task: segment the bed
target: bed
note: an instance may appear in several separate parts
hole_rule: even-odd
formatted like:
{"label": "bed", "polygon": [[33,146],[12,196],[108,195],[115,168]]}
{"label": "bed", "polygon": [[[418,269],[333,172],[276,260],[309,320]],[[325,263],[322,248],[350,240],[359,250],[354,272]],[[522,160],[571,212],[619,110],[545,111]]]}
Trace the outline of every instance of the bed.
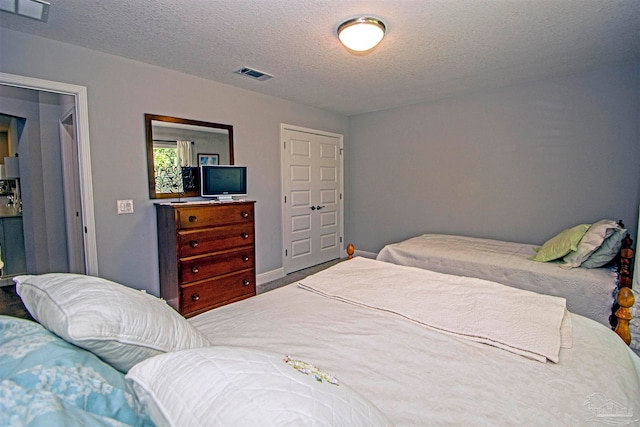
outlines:
{"label": "bed", "polygon": [[[620,221],[602,220],[587,227],[583,224],[564,230],[539,247],[535,245],[464,236],[436,234],[425,234],[385,246],[377,255],[378,260],[452,274],[486,279],[522,289],[566,298],[568,308],[571,312],[582,315],[608,326],[616,327],[618,319],[614,314],[620,307],[616,299],[619,288],[631,287],[632,242]],[[531,259],[539,256],[543,262],[537,262]],[[628,288],[623,294],[629,298]],[[640,348],[640,344],[635,343],[634,347]]]}
{"label": "bed", "polygon": [[[567,312],[565,299],[520,290],[477,278],[467,278],[357,257],[287,286],[185,320],[160,299],[103,279],[74,275],[20,276],[16,288],[31,315],[41,324],[30,322],[28,327],[98,359],[127,381],[119,386],[127,404],[125,415],[139,417],[120,422],[131,425],[300,425],[587,425],[595,422],[637,424],[640,412],[640,360],[610,329],[588,318]],[[0,417],[20,417],[20,405],[10,404],[7,382],[19,382],[23,369],[8,368],[9,364],[27,362],[13,353],[25,350],[12,332],[27,326],[6,326],[27,320],[0,317],[0,397]],[[486,299],[510,301],[508,310],[486,303]],[[525,316],[544,314],[540,325]],[[505,313],[497,323],[493,320],[496,310]],[[536,309],[522,310],[522,303]],[[32,342],[27,349],[38,351]]]}

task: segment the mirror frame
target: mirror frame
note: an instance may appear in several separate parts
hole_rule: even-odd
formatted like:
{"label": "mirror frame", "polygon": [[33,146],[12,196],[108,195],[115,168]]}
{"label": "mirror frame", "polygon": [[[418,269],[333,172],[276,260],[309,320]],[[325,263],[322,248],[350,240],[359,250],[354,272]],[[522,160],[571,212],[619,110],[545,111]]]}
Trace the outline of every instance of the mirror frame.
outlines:
{"label": "mirror frame", "polygon": [[147,153],[148,175],[149,197],[152,199],[169,198],[186,197],[200,197],[199,191],[191,191],[179,193],[157,193],[155,185],[155,177],[153,151],[153,142],[152,121],[155,121],[211,128],[223,129],[228,131],[229,143],[229,164],[233,166],[234,162],[233,135],[233,125],[228,125],[167,116],[150,114],[145,114],[146,147]]}

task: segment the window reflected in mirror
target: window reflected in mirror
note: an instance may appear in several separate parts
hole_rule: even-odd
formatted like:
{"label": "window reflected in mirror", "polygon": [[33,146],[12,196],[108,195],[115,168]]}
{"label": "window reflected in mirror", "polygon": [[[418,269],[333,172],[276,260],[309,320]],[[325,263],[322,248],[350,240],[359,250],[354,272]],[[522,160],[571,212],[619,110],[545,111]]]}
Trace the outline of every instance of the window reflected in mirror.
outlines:
{"label": "window reflected in mirror", "polygon": [[164,116],[145,114],[145,124],[147,136],[147,150],[150,198],[190,197],[199,196],[200,191],[199,180],[199,164],[234,164],[233,153],[233,127],[228,125]]}

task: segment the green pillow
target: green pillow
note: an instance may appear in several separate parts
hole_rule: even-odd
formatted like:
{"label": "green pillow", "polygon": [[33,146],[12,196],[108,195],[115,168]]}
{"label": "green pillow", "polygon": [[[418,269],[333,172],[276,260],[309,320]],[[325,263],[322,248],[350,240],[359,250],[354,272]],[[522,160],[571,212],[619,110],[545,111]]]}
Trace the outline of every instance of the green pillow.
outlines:
{"label": "green pillow", "polygon": [[529,259],[541,262],[548,262],[560,258],[577,249],[578,244],[590,227],[590,224],[581,224],[574,227],[564,230],[557,235],[547,241],[537,250],[537,254]]}

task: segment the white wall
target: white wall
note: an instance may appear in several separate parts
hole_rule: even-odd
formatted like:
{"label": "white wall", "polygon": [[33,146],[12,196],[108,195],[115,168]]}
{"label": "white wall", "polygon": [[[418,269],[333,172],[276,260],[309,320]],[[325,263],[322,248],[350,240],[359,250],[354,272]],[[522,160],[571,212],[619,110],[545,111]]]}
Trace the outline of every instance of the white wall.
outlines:
{"label": "white wall", "polygon": [[[84,86],[88,88],[89,120],[99,269],[100,275],[157,294],[159,290],[155,209],[148,193],[144,121],[145,112],[234,125],[235,163],[248,165],[250,198],[256,200],[256,257],[258,274],[281,268],[282,248],[280,186],[280,123],[288,123],[347,135],[348,119],[342,115],[220,84],[177,72],[70,45],[0,28],[0,71],[15,74]],[[133,199],[135,211],[134,215],[116,215],[117,199]]]}
{"label": "white wall", "polygon": [[429,103],[351,117],[349,146],[347,152],[347,239],[363,251],[378,252],[384,244],[426,232],[449,233],[535,243],[541,243],[564,228],[583,222],[590,223],[602,218],[623,219],[635,241],[640,190],[640,61],[561,78],[551,79]]}

